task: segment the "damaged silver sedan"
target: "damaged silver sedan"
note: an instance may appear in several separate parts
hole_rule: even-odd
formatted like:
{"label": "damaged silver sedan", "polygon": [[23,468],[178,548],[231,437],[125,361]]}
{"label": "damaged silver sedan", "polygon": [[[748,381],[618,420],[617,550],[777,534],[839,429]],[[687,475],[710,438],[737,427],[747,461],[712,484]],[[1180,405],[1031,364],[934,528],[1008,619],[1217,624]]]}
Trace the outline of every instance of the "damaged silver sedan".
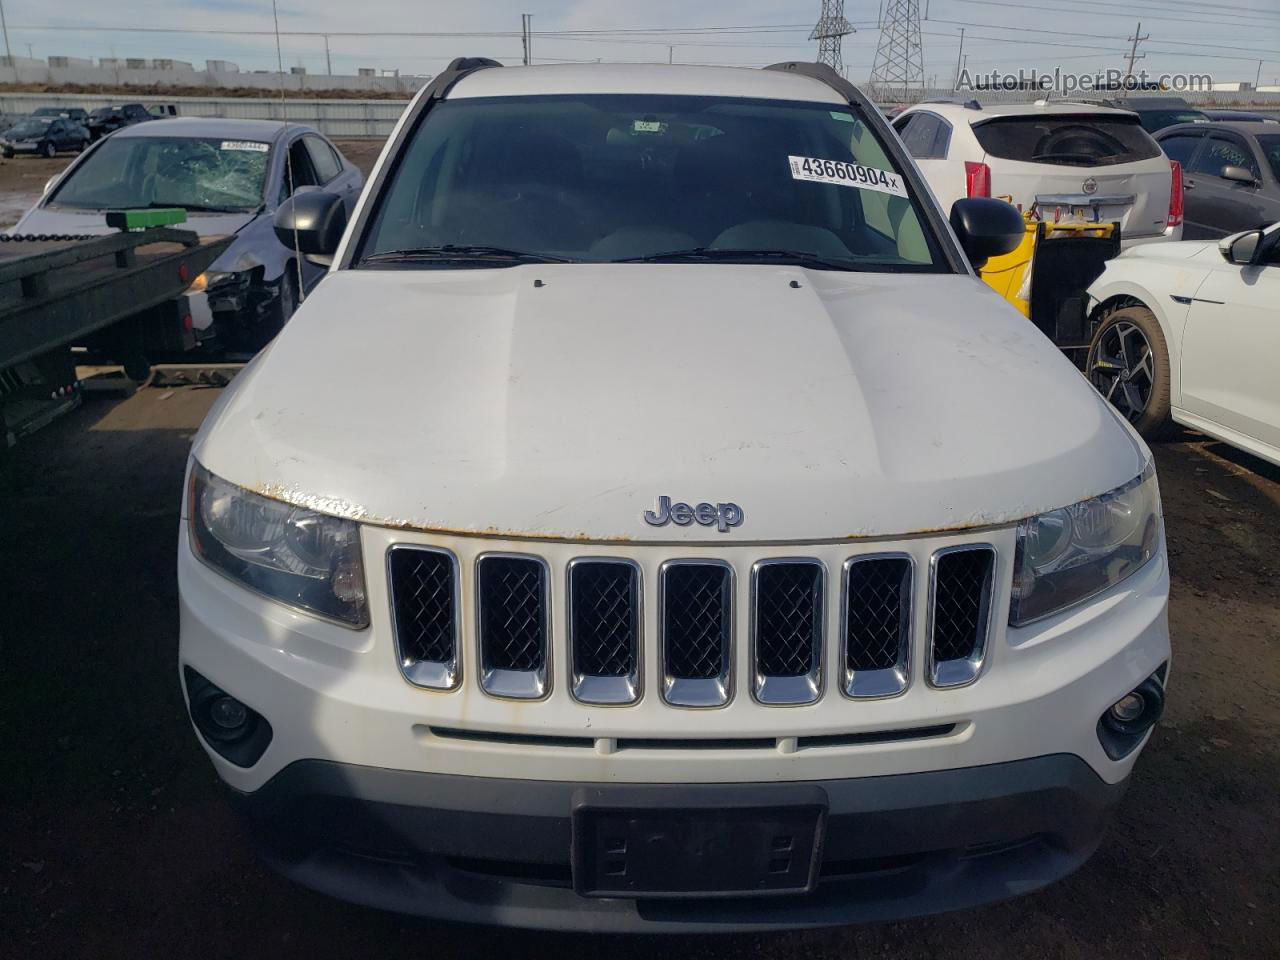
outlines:
{"label": "damaged silver sedan", "polygon": [[235,235],[233,244],[187,291],[194,335],[201,345],[219,351],[256,351],[277,333],[299,301],[324,273],[324,269],[301,258],[278,240],[271,226],[275,208],[295,193],[315,188],[340,195],[352,207],[362,186],[362,174],[328,140],[309,127],[273,121],[182,118],[129,126],[97,142],[48,184],[40,201],[14,228],[15,233],[53,235],[107,233],[106,211],[123,209],[180,208],[188,213],[185,227],[203,235]]}

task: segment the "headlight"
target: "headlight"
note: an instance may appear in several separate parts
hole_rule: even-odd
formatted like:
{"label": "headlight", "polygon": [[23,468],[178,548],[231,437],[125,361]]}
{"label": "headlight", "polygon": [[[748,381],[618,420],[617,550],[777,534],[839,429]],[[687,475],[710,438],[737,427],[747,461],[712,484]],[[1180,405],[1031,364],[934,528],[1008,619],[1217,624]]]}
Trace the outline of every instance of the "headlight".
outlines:
{"label": "headlight", "polygon": [[1025,520],[1018,525],[1010,621],[1013,626],[1021,626],[1063,610],[1117,584],[1141,568],[1158,550],[1161,532],[1161,516],[1158,488],[1153,466],[1149,466],[1139,477],[1104,495]]}
{"label": "headlight", "polygon": [[353,521],[321,514],[254,494],[209,473],[197,463],[193,465],[189,507],[191,540],[195,554],[206,563],[249,588],[274,599],[359,629],[369,624],[358,525]]}
{"label": "headlight", "polygon": [[185,293],[189,295],[201,293],[211,288],[219,285],[234,277],[235,273],[216,271],[206,271],[197,276]]}

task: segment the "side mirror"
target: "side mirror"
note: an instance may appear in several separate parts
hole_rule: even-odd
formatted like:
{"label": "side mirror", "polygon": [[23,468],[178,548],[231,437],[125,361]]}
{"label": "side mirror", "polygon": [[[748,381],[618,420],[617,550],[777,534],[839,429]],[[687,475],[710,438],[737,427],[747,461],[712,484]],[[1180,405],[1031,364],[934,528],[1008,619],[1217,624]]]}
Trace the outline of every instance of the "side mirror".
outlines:
{"label": "side mirror", "polygon": [[971,197],[958,200],[953,204],[950,215],[950,223],[975,270],[980,270],[989,258],[1010,253],[1022,243],[1025,235],[1025,223],[1023,217],[1012,204],[999,199]]}
{"label": "side mirror", "polygon": [[1264,234],[1264,230],[1258,229],[1229,236],[1220,242],[1219,249],[1224,258],[1230,263],[1243,266],[1255,265],[1261,257]]}
{"label": "side mirror", "polygon": [[278,206],[273,221],[274,231],[280,243],[292,250],[296,245],[303,255],[318,257],[329,257],[336,252],[347,224],[346,208],[341,197],[330,192],[310,192],[297,193]]}
{"label": "side mirror", "polygon": [[1256,179],[1251,171],[1244,167],[1236,165],[1227,165],[1222,168],[1220,175],[1222,179],[1252,186],[1257,183]]}

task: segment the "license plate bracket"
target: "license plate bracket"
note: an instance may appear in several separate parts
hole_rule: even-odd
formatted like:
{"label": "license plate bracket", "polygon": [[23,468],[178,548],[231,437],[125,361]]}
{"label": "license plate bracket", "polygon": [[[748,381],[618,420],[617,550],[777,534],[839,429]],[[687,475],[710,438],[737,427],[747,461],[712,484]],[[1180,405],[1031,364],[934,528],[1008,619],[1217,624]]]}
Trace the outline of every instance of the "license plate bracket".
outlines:
{"label": "license plate bracket", "polygon": [[803,803],[780,806],[614,807],[580,806],[573,813],[573,876],[576,892],[585,897],[661,898],[666,899],[769,896],[812,892],[817,882],[826,817],[826,803]]}

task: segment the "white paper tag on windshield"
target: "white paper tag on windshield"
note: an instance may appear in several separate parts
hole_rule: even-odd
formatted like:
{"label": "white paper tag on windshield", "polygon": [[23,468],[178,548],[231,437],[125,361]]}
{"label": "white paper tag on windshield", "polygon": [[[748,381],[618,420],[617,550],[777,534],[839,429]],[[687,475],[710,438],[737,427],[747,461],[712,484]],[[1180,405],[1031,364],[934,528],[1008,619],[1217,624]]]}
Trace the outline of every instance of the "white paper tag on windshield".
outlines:
{"label": "white paper tag on windshield", "polygon": [[837,161],[806,157],[788,156],[792,179],[845,186],[885,193],[901,197],[907,197],[906,187],[898,174],[850,162]]}
{"label": "white paper tag on windshield", "polygon": [[262,152],[268,152],[269,148],[268,143],[249,141],[222,141],[220,145],[220,150]]}
{"label": "white paper tag on windshield", "polygon": [[658,133],[662,132],[664,126],[661,122],[653,121],[636,120],[633,124],[633,128],[634,132],[643,133]]}

